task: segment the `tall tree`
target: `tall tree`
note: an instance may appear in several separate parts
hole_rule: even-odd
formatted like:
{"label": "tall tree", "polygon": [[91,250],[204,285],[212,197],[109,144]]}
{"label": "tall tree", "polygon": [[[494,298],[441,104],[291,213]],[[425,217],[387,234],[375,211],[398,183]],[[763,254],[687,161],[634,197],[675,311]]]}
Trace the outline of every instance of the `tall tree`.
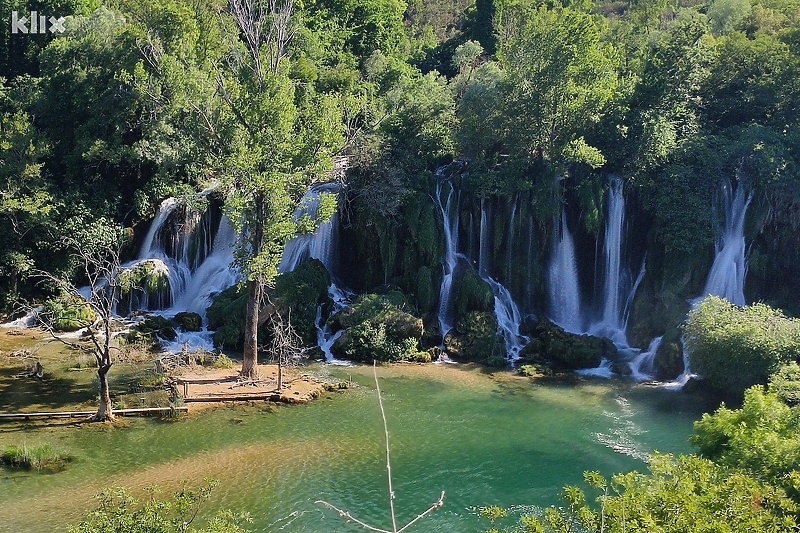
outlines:
{"label": "tall tree", "polygon": [[292,216],[296,202],[312,180],[322,177],[332,165],[331,156],[342,143],[340,112],[329,96],[296,92],[296,82],[289,77],[288,55],[290,43],[295,31],[293,0],[229,0],[228,11],[239,32],[241,46],[232,48],[226,59],[228,70],[218,76],[218,89],[230,111],[232,123],[227,130],[230,138],[225,170],[230,177],[231,193],[228,204],[229,219],[240,226],[244,238],[238,254],[238,263],[247,279],[248,293],[242,375],[250,377],[257,376],[258,327],[267,317],[260,311],[264,304],[264,288],[274,280],[285,243],[295,234],[296,226]]}

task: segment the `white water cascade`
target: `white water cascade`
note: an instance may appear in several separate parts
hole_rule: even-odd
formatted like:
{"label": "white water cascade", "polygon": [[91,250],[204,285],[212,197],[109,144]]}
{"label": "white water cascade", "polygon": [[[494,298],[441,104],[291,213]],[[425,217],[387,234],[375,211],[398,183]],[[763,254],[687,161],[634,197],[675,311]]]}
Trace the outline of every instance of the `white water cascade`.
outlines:
{"label": "white water cascade", "polygon": [[[453,318],[451,301],[454,273],[459,259],[464,257],[457,252],[458,236],[458,200],[456,203],[455,216],[450,216],[454,192],[453,185],[449,181],[441,180],[437,183],[434,201],[441,211],[443,218],[443,226],[445,241],[445,253],[443,261],[444,274],[440,290],[438,317],[440,332],[443,338],[449,332],[453,325]],[[441,203],[442,187],[445,182],[449,188],[445,205]]]}
{"label": "white water cascade", "polygon": [[739,184],[734,195],[729,183],[723,186],[722,194],[725,212],[725,224],[722,233],[717,239],[715,245],[716,252],[714,261],[708,276],[704,291],[703,296],[712,295],[720,296],[737,305],[742,306],[746,304],[744,293],[744,283],[747,271],[746,245],[744,235],[744,222],[747,209],[752,199],[752,192],[746,194],[743,185]]}
{"label": "white water cascade", "polygon": [[[233,285],[239,280],[239,272],[232,265],[234,258],[233,252],[238,236],[226,217],[221,218],[217,231],[213,234],[210,213],[197,211],[189,206],[183,206],[174,198],[168,198],[161,203],[141,246],[138,258],[121,266],[124,270],[133,271],[138,268],[146,268],[149,273],[142,286],[132,290],[126,309],[117,309],[122,312],[131,312],[137,309],[156,311],[168,317],[182,311],[198,313],[206,321],[205,313],[216,295]],[[171,342],[162,341],[162,347],[167,351],[182,351],[213,350],[213,333],[204,329],[198,332],[188,332],[178,331],[178,338]],[[166,291],[160,280],[167,279]]]}
{"label": "white water cascade", "polygon": [[583,333],[582,313],[576,259],[573,239],[567,226],[566,213],[562,210],[559,227],[556,232],[557,237],[554,241],[553,252],[549,267],[549,281],[548,286],[550,301],[550,315],[552,321],[570,333]]}
{"label": "white water cascade", "polygon": [[[321,261],[334,279],[337,238],[338,234],[338,212],[335,212],[329,220],[319,225],[314,232],[297,236],[287,243],[278,269],[281,273],[293,271],[310,257]],[[342,187],[337,183],[328,183],[312,187],[303,197],[294,214],[295,222],[308,215],[312,220],[316,220],[323,194],[337,195]],[[317,309],[315,324],[318,345],[325,355],[327,361],[335,360],[330,350],[335,342],[344,331],[331,332],[326,320],[323,320],[323,307],[322,303]],[[334,304],[329,317],[351,304],[353,294],[341,288],[332,280],[327,292]]]}
{"label": "white water cascade", "polygon": [[521,314],[508,289],[491,277],[488,271],[488,257],[490,256],[488,232],[488,216],[483,198],[481,204],[480,238],[479,249],[479,276],[490,285],[494,296],[495,314],[498,324],[499,332],[505,341],[507,356],[512,362],[517,360],[522,349],[531,339],[520,334],[519,330],[522,320]]}
{"label": "white water cascade", "polygon": [[[290,240],[286,245],[278,271],[282,273],[292,271],[309,258],[315,258],[320,260],[331,273],[334,269],[336,241],[338,226],[338,211],[329,220],[319,225],[314,232],[297,236]],[[321,201],[323,195],[336,195],[342,187],[337,183],[327,183],[312,187],[303,197],[294,214],[294,218],[297,223],[304,215],[316,220]]]}
{"label": "white water cascade", "polygon": [[623,263],[625,236],[625,203],[623,181],[617,177],[610,179],[607,205],[608,205],[604,237],[603,302],[602,314],[599,321],[593,324],[589,329],[590,334],[610,338],[620,350],[629,355],[638,355],[639,351],[628,346],[626,330],[628,317],[636,292],[645,274],[645,262],[643,262],[636,280],[631,283],[632,279],[630,271]]}
{"label": "white water cascade", "polygon": [[167,313],[183,311],[196,312],[203,316],[214,296],[238,281],[238,273],[231,266],[233,259],[233,248],[237,240],[236,232],[224,216],[221,220],[216,235],[212,236],[210,216],[187,207],[182,208],[182,214],[175,211],[180,206],[175,198],[168,198],[162,202],[143,242],[137,259],[121,266],[129,271],[141,265],[147,265],[155,275],[168,277],[169,289],[167,295],[160,291],[152,293],[146,285],[137,290],[136,307],[151,310],[163,310]]}
{"label": "white water cascade", "polygon": [[659,336],[652,340],[647,350],[636,356],[630,364],[633,379],[637,381],[646,381],[653,378],[654,370],[654,365],[657,352],[662,342],[663,336]]}

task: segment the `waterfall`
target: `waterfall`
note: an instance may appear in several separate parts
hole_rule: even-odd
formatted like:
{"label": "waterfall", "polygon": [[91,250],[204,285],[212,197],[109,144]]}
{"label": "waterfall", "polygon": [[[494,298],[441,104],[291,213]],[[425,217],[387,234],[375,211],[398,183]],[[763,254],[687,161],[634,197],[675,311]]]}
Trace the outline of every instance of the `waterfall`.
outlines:
{"label": "waterfall", "polygon": [[[208,209],[201,212],[185,205],[181,205],[176,198],[167,198],[161,204],[144,239],[137,259],[121,265],[122,270],[139,281],[136,288],[131,290],[118,311],[129,313],[136,309],[182,311],[196,312],[204,316],[205,310],[216,294],[236,283],[239,275],[230,267],[233,260],[233,247],[237,239],[236,233],[223,216],[213,240],[212,215]],[[204,191],[200,196],[206,196],[209,191]]]}
{"label": "waterfall", "polygon": [[744,283],[747,271],[746,245],[744,235],[744,224],[746,211],[752,199],[752,192],[745,195],[745,187],[740,184],[733,195],[730,182],[723,186],[722,194],[725,212],[725,222],[723,232],[717,239],[715,245],[715,258],[708,276],[704,291],[703,296],[712,295],[720,296],[737,305],[742,306],[746,304],[744,293]]}
{"label": "waterfall", "polygon": [[639,350],[629,346],[627,339],[627,320],[638,288],[645,274],[645,262],[643,262],[635,282],[631,284],[631,275],[629,267],[624,263],[625,251],[625,210],[624,183],[619,177],[612,177],[609,182],[606,223],[604,235],[602,313],[601,318],[588,329],[591,334],[606,337],[612,340],[619,350],[631,357],[639,356]]}
{"label": "waterfall", "polygon": [[445,205],[443,206],[441,201],[442,187],[446,181],[442,180],[437,183],[434,201],[442,212],[445,243],[445,254],[443,262],[444,272],[440,293],[438,315],[438,320],[442,337],[446,335],[452,327],[452,308],[451,303],[453,278],[459,256],[457,251],[458,237],[458,205],[456,205],[454,218],[451,213],[454,189],[450,181],[446,182],[449,188]]}
{"label": "waterfall", "polygon": [[636,356],[630,364],[633,379],[637,381],[645,381],[653,379],[653,367],[656,355],[664,336],[659,336],[652,340],[647,350]]}
{"label": "waterfall", "polygon": [[622,271],[621,260],[625,205],[622,181],[616,178],[610,181],[608,204],[608,215],[606,220],[604,253],[605,257],[604,282],[604,308],[601,322],[609,328],[616,330],[622,329],[622,312],[620,303]]}
{"label": "waterfall", "polygon": [[479,276],[490,285],[494,296],[495,314],[498,324],[499,331],[505,342],[508,358],[514,361],[518,359],[520,351],[530,339],[520,334],[519,329],[522,319],[518,308],[507,288],[492,278],[488,271],[489,246],[488,217],[483,197],[481,203],[481,210],[479,256]]}
{"label": "waterfall", "polygon": [[554,247],[549,268],[549,281],[548,285],[550,300],[550,308],[551,320],[566,331],[573,333],[582,333],[583,329],[579,285],[574,243],[566,222],[566,213],[562,210],[559,227],[555,233],[558,237],[554,241]]}
{"label": "waterfall", "polygon": [[[338,231],[338,211],[327,221],[319,225],[313,233],[298,235],[287,243],[278,269],[280,273],[292,271],[309,258],[319,259],[332,275],[335,268],[335,252],[336,238]],[[342,187],[337,183],[328,183],[312,187],[303,197],[294,214],[295,223],[306,215],[315,221],[323,194],[336,195]]]}
{"label": "waterfall", "polygon": [[490,251],[488,245],[489,239],[488,218],[485,203],[485,197],[481,197],[480,207],[481,209],[481,213],[479,239],[479,247],[478,270],[479,275],[483,278],[487,274],[490,255]]}
{"label": "waterfall", "polygon": [[[321,223],[312,233],[298,235],[287,243],[278,269],[280,273],[291,272],[309,258],[319,259],[333,278],[327,292],[334,305],[328,317],[340,311],[351,303],[353,294],[337,286],[335,280],[336,254],[339,220],[337,210],[328,221]],[[327,183],[314,186],[304,195],[294,213],[295,222],[308,215],[313,221],[317,219],[319,207],[324,194],[337,195],[341,189],[341,185],[337,183]],[[327,361],[335,361],[330,350],[334,342],[342,335],[343,329],[333,333],[328,326],[327,319],[323,320],[324,304],[318,306],[314,324],[317,332],[317,344],[325,355]]]}

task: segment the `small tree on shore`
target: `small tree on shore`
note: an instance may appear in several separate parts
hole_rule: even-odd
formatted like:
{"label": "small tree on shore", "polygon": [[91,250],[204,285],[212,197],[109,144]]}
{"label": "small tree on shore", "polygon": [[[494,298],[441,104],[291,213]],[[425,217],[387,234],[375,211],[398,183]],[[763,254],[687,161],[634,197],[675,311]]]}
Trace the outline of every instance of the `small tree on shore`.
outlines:
{"label": "small tree on shore", "polygon": [[[74,239],[68,238],[63,241],[77,265],[79,276],[89,282],[82,290],[66,275],[40,271],[35,272],[41,283],[59,294],[59,309],[46,306],[39,316],[40,325],[56,340],[70,347],[92,355],[96,363],[100,389],[98,409],[92,421],[114,421],[108,381],[108,374],[113,364],[112,351],[119,349],[112,345],[112,330],[115,308],[121,291],[119,242],[115,247],[91,250]],[[84,341],[72,340],[58,334],[61,329],[60,318],[69,316],[71,328],[81,330],[81,336]]]}
{"label": "small tree on shore", "polygon": [[302,352],[302,340],[293,327],[291,321],[291,309],[288,309],[286,318],[284,318],[280,311],[276,310],[270,315],[270,319],[272,328],[272,340],[270,344],[271,358],[276,361],[278,368],[277,390],[280,394],[283,388],[283,370],[285,366],[290,366]]}

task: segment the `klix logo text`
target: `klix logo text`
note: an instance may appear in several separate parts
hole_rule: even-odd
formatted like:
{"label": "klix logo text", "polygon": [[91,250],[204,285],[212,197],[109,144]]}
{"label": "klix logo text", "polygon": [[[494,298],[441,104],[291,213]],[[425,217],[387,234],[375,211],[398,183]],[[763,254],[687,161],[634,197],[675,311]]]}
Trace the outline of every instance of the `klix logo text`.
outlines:
{"label": "klix logo text", "polygon": [[14,34],[22,33],[23,34],[44,34],[48,32],[53,33],[62,33],[66,30],[63,25],[65,17],[48,17],[39,14],[35,11],[30,11],[30,18],[24,16],[20,17],[18,11],[12,11],[12,27],[11,32]]}

